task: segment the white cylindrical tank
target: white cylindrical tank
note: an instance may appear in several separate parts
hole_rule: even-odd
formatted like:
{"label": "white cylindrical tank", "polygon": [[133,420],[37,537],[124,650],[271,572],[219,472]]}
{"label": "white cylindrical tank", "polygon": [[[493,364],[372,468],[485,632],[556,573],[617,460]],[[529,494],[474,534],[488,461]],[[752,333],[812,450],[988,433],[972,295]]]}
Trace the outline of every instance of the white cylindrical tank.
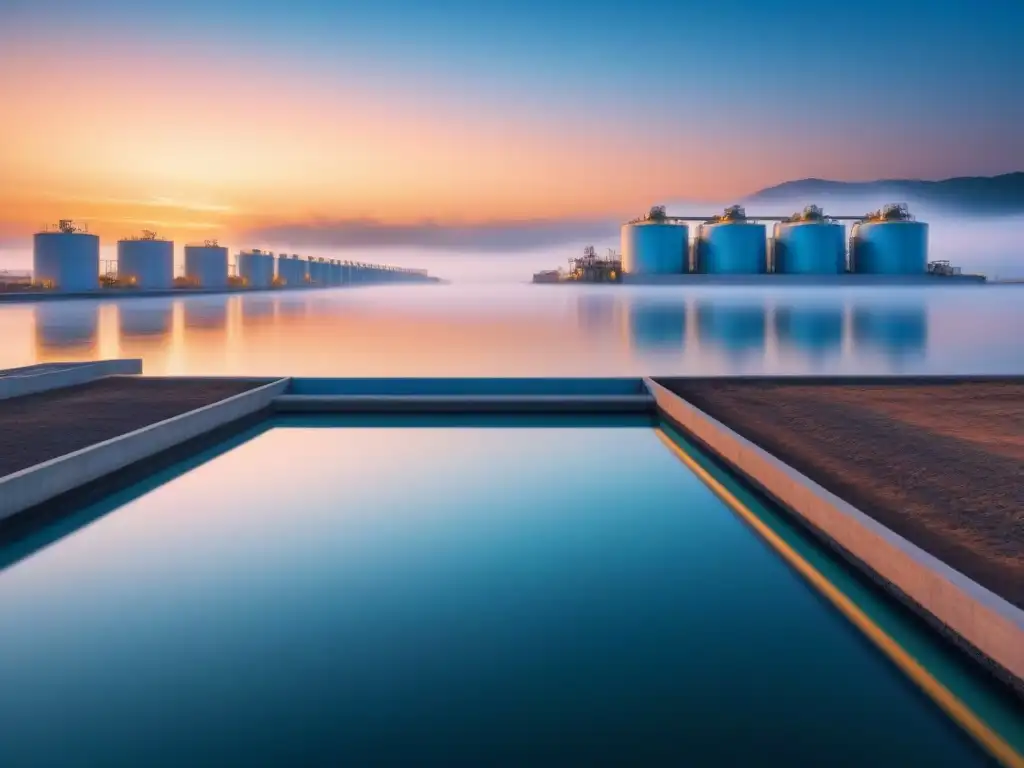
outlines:
{"label": "white cylindrical tank", "polygon": [[220,288],[228,286],[228,249],[223,246],[206,244],[204,245],[190,245],[185,247],[185,271],[188,279],[195,282],[202,288]]}
{"label": "white cylindrical tank", "polygon": [[247,286],[255,288],[266,288],[272,286],[274,275],[274,263],[273,254],[254,249],[250,251],[239,252],[237,259],[239,277],[243,279]]}
{"label": "white cylindrical tank", "polygon": [[925,275],[927,271],[928,249],[928,224],[912,220],[881,220],[860,222],[854,225],[851,237],[851,271],[861,274],[902,275]]}
{"label": "white cylindrical tank", "polygon": [[774,272],[782,274],[809,274],[813,275],[840,274],[846,272],[846,237],[843,225],[834,221],[800,221],[780,222],[775,225],[773,238]]}
{"label": "white cylindrical tank", "polygon": [[763,224],[739,220],[700,224],[695,243],[695,271],[707,274],[761,274],[767,272],[767,247],[766,228]]}
{"label": "white cylindrical tank", "polygon": [[650,274],[681,274],[689,271],[688,257],[689,231],[687,225],[653,221],[641,221],[624,224],[621,230],[622,269],[626,275]]}
{"label": "white cylindrical tank", "polygon": [[70,222],[62,222],[59,231],[41,232],[34,235],[33,250],[33,281],[53,289],[65,292],[92,291],[99,289],[99,240],[98,236],[74,229]]}
{"label": "white cylindrical tank", "polygon": [[174,246],[172,241],[157,239],[152,236],[118,241],[118,280],[145,289],[173,289],[174,279]]}

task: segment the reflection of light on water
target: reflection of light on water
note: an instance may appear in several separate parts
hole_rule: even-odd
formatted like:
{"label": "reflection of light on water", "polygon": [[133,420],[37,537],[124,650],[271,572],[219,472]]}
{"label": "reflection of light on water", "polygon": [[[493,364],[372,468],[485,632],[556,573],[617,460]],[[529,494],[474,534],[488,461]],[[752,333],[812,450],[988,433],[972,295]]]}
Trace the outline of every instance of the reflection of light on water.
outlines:
{"label": "reflection of light on water", "polygon": [[1024,289],[992,288],[896,290],[768,290],[622,286],[452,286],[432,287],[379,287],[304,293],[53,302],[0,307],[0,367],[121,355],[143,358],[145,373],[352,376],[560,376],[678,374],[847,374],[921,371],[939,373],[1024,372],[1018,329],[1024,326]]}

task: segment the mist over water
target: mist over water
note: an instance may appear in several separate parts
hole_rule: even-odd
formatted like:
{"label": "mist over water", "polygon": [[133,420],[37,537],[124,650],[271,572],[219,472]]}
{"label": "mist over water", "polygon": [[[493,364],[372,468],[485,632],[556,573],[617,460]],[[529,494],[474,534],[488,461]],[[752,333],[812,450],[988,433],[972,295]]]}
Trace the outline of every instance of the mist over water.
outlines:
{"label": "mist over water", "polygon": [[1024,373],[1024,347],[1018,337],[1024,322],[1024,286],[966,286],[930,288],[790,287],[515,285],[466,282],[446,285],[369,287],[236,295],[53,301],[0,306],[0,368],[37,363],[119,357],[141,357],[147,374],[346,376],[544,376],[788,374]]}
{"label": "mist over water", "polygon": [[[603,254],[608,248],[619,250],[619,220],[579,220],[575,221],[486,223],[473,227],[440,225],[397,227],[362,227],[354,238],[332,229],[320,232],[316,229],[276,230],[223,237],[233,257],[240,250],[252,247],[316,257],[334,258],[425,269],[447,280],[477,284],[528,282],[536,270],[562,268],[588,244]],[[1024,278],[1024,214],[992,216],[960,214],[879,193],[866,195],[801,197],[743,202],[748,215],[788,215],[815,203],[832,215],[861,215],[891,202],[907,202],[914,217],[929,224],[929,260],[947,260],[967,272],[981,273],[991,278]],[[31,237],[0,241],[0,269],[31,269]],[[708,216],[721,212],[727,203],[667,202],[668,214]],[[101,248],[101,261],[116,261],[116,243],[105,240]],[[183,264],[184,242],[176,243],[176,263]],[[645,214],[646,209],[632,212],[625,219]]]}

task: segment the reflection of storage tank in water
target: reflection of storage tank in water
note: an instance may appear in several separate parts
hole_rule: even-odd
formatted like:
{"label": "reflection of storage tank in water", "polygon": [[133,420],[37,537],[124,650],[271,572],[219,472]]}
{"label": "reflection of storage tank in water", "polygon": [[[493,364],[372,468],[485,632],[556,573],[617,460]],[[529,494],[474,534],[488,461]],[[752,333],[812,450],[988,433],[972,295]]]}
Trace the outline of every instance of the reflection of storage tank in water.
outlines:
{"label": "reflection of storage tank in water", "polygon": [[266,318],[270,317],[274,314],[275,304],[275,300],[268,295],[252,295],[241,297],[241,312],[244,319],[251,320]]}
{"label": "reflection of storage tank in water", "polygon": [[91,301],[51,302],[38,303],[34,308],[35,343],[40,349],[53,350],[92,350],[98,342],[99,304]]}
{"label": "reflection of storage tank in water", "polygon": [[627,315],[630,341],[639,350],[681,350],[685,340],[686,306],[682,301],[675,302],[647,301],[635,297],[629,302]]}
{"label": "reflection of storage tank in water", "polygon": [[118,317],[119,333],[122,339],[128,338],[161,336],[169,333],[171,329],[173,313],[173,306],[169,300],[151,304],[147,300],[128,302],[120,302],[117,309]]}
{"label": "reflection of storage tank in water", "polygon": [[774,271],[783,274],[803,274],[816,275],[839,274],[846,272],[846,238],[844,225],[827,218],[818,206],[808,206],[802,212],[775,224],[773,236]]}
{"label": "reflection of storage tank in water", "polygon": [[151,231],[144,231],[140,237],[120,240],[117,245],[118,261],[118,283],[130,284],[139,288],[162,290],[173,288],[174,280],[174,246],[172,241],[157,238],[156,233]]}
{"label": "reflection of storage tank in water", "polygon": [[842,347],[843,328],[844,320],[842,307],[830,307],[816,306],[805,307],[776,307],[774,314],[775,331],[780,344],[814,353],[818,353],[832,350],[837,351]]}
{"label": "reflection of storage tank in water", "polygon": [[183,306],[184,326],[189,329],[221,329],[226,326],[227,314],[227,298],[211,299],[202,299],[191,297],[184,301]]}
{"label": "reflection of storage tank in water", "polygon": [[695,271],[706,274],[762,274],[767,272],[767,244],[765,225],[747,220],[744,209],[739,206],[730,206],[724,213],[705,223],[699,225],[694,243]]}
{"label": "reflection of storage tank in water", "polygon": [[244,280],[246,286],[256,288],[266,288],[272,285],[274,277],[274,256],[270,253],[266,253],[258,249],[240,252],[237,258],[238,276]]}
{"label": "reflection of storage tank in water", "polygon": [[893,355],[922,352],[926,348],[928,333],[927,315],[923,306],[855,306],[852,313],[852,334],[854,345],[859,349],[874,349]]}
{"label": "reflection of storage tank in water", "polygon": [[226,287],[228,283],[228,251],[226,247],[217,245],[216,241],[207,241],[202,245],[189,245],[185,247],[185,269],[187,278],[203,288],[217,288]]}
{"label": "reflection of storage tank in water", "polygon": [[628,275],[653,274],[678,274],[688,272],[689,229],[686,225],[666,221],[663,207],[652,208],[646,219],[625,224],[621,229],[622,271]]}
{"label": "reflection of storage tank in water", "polygon": [[923,275],[927,274],[928,224],[914,220],[904,204],[887,206],[869,215],[862,221],[855,223],[851,233],[850,254],[851,271],[861,274],[904,275]]}
{"label": "reflection of storage tank in water", "polygon": [[723,304],[704,302],[697,306],[697,332],[701,342],[730,351],[738,351],[755,348],[764,349],[767,325],[765,306],[752,304]]}
{"label": "reflection of storage tank in water", "polygon": [[33,281],[45,287],[64,292],[99,290],[99,237],[84,231],[69,220],[62,220],[55,230],[35,233],[33,243]]}

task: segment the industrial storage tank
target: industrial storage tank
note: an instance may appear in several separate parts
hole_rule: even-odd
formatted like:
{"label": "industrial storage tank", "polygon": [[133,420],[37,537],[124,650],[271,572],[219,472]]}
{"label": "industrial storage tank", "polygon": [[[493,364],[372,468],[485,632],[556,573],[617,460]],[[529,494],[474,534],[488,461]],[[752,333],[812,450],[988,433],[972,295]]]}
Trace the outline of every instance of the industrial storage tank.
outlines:
{"label": "industrial storage tank", "polygon": [[238,274],[244,281],[246,286],[257,288],[268,288],[273,284],[274,276],[274,258],[272,253],[266,253],[258,249],[238,253],[237,262]]}
{"label": "industrial storage tank", "polygon": [[307,261],[294,254],[290,256],[282,253],[278,259],[278,276],[283,283],[288,286],[301,286],[307,283]]}
{"label": "industrial storage tank", "polygon": [[79,227],[69,220],[61,220],[56,229],[35,233],[33,247],[33,281],[48,288],[66,292],[99,290],[99,238]]}
{"label": "industrial storage tank", "polygon": [[833,275],[846,273],[846,244],[845,229],[843,225],[826,217],[819,207],[811,205],[788,219],[775,224],[773,236],[774,272],[784,274]]}
{"label": "industrial storage tank", "polygon": [[174,284],[174,246],[172,241],[161,239],[152,231],[144,231],[139,237],[125,239],[118,241],[118,281],[145,289],[171,289]]}
{"label": "industrial storage tank", "polygon": [[851,271],[860,274],[895,275],[923,275],[927,274],[928,224],[914,220],[905,204],[890,204],[877,211],[867,215],[863,220],[854,224],[851,235],[850,250]]}
{"label": "industrial storage tank", "polygon": [[668,219],[662,206],[655,206],[645,218],[624,224],[621,230],[622,271],[628,275],[655,274],[679,274],[689,272],[689,228],[685,225]]}
{"label": "industrial storage tank", "polygon": [[228,248],[218,245],[216,240],[208,240],[202,245],[186,245],[185,250],[185,270],[187,279],[203,288],[220,288],[228,286]]}
{"label": "industrial storage tank", "polygon": [[330,260],[329,265],[329,284],[333,286],[340,286],[342,283],[342,263],[338,260]]}
{"label": "industrial storage tank", "polygon": [[328,283],[328,263],[322,258],[317,259],[310,256],[308,266],[308,275],[310,283],[320,286],[326,286]]}
{"label": "industrial storage tank", "polygon": [[767,244],[765,225],[747,220],[744,209],[739,206],[731,206],[722,214],[698,226],[694,247],[695,271],[707,274],[762,274],[767,272]]}

